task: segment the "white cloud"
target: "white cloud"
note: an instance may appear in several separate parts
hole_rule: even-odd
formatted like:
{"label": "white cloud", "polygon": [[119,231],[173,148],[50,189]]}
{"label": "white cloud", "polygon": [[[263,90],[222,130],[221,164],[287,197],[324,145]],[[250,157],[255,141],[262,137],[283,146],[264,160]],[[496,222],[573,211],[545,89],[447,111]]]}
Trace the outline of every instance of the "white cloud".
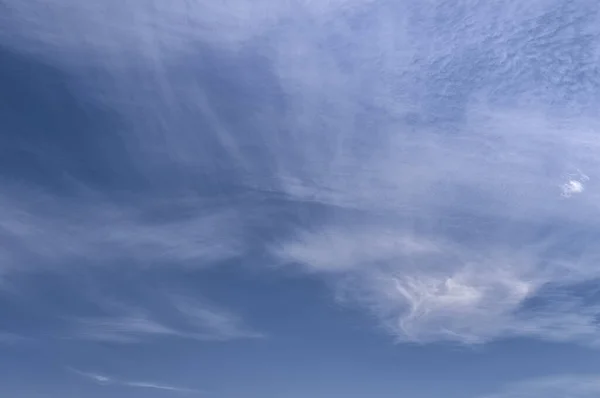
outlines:
{"label": "white cloud", "polygon": [[69,370],[81,376],[88,378],[97,383],[102,384],[111,384],[113,383],[113,379],[107,376],[98,374],[96,373],[84,372],[74,369],[69,368]]}
{"label": "white cloud", "polygon": [[[45,7],[46,1],[36,0],[26,4],[16,1],[10,1],[10,12],[4,22],[6,29],[0,32],[0,39],[9,39],[12,45],[27,43],[27,47],[39,50],[39,43],[60,48],[61,61],[65,61],[64,57],[68,51],[79,55],[85,53],[97,62],[99,55],[106,62],[126,63],[142,59],[160,62],[161,58],[187,52],[190,46],[201,42],[227,49],[239,49],[254,39],[274,30],[299,15],[321,21],[327,21],[342,12],[347,12],[366,4],[373,3],[373,0],[339,0],[317,1],[311,0],[274,2],[269,0],[232,0],[221,3],[207,3],[188,0],[172,0],[169,4],[156,0],[141,2],[133,1],[123,2],[111,0],[100,3],[83,3],[73,0],[52,0],[52,7]],[[2,37],[8,32],[12,34],[8,37]],[[88,61],[80,58],[79,63]]]}
{"label": "white cloud", "polygon": [[600,392],[600,375],[559,375],[556,376],[521,382],[510,385],[504,391],[497,393],[480,397],[483,398],[562,398],[566,397],[573,398],[588,398],[597,397]]}
{"label": "white cloud", "polygon": [[265,338],[264,334],[252,330],[239,315],[199,300],[179,297],[165,297],[161,302],[166,303],[169,313],[165,313],[155,308],[111,303],[105,306],[108,314],[103,316],[88,317],[71,319],[67,326],[67,331],[62,333],[70,338],[112,343],[138,343],[158,338],[173,337],[205,341],[226,341],[238,339],[244,339]]}
{"label": "white cloud", "polygon": [[[405,237],[412,231],[399,226],[395,234],[402,239],[384,239],[373,231],[386,231],[385,237],[395,236],[387,222],[385,226],[362,225],[363,233],[338,227],[296,236],[286,244],[276,246],[273,252],[281,262],[300,264],[311,272],[321,273],[335,282],[340,300],[353,302],[368,309],[378,316],[384,327],[400,340],[424,342],[442,340],[476,343],[512,336],[528,336],[555,341],[576,341],[597,346],[600,342],[600,331],[597,323],[600,307],[575,296],[572,292],[577,290],[585,297],[584,283],[599,277],[593,261],[599,254],[585,245],[586,254],[576,258],[564,257],[565,253],[551,254],[561,248],[563,236],[540,241],[521,231],[509,229],[501,234],[495,230],[491,240],[479,240],[477,235],[456,240],[442,240],[438,233],[430,241],[431,233],[409,239],[411,250],[407,250]],[[335,232],[337,244],[333,244],[325,237]],[[459,227],[454,230],[457,235],[468,233]],[[552,287],[562,293],[558,295],[546,291]],[[543,304],[532,304],[536,300]]]}
{"label": "white cloud", "polygon": [[161,384],[145,382],[127,382],[123,384],[130,387],[153,389],[182,393],[199,393],[199,391],[191,389]]}
{"label": "white cloud", "polygon": [[80,319],[75,322],[73,331],[69,332],[73,338],[103,342],[122,343],[132,343],[144,341],[144,339],[168,336],[175,337],[183,337],[185,334],[162,323],[154,319],[150,319],[146,316],[133,314],[128,316],[102,317],[93,317]]}
{"label": "white cloud", "polygon": [[580,194],[584,191],[585,187],[584,183],[588,182],[590,177],[578,171],[578,174],[569,176],[568,181],[564,183],[561,187],[563,197],[568,198],[576,194]]}
{"label": "white cloud", "polygon": [[243,338],[265,338],[264,334],[252,330],[248,327],[240,316],[213,305],[209,305],[187,297],[178,296],[173,298],[173,305],[190,326],[197,328],[198,332],[192,335],[199,339],[210,340],[227,340]]}
{"label": "white cloud", "polygon": [[[240,171],[245,184],[284,195],[291,203],[317,202],[330,211],[308,228],[289,233],[270,245],[270,252],[279,263],[293,263],[335,282],[340,297],[370,309],[399,340],[481,342],[509,336],[533,336],[544,339],[598,344],[597,307],[569,294],[569,290],[599,278],[595,232],[600,221],[600,194],[593,171],[600,169],[597,108],[600,27],[593,15],[594,2],[571,3],[509,0],[501,2],[465,1],[455,11],[453,2],[373,1],[287,2],[237,0],[207,5],[192,1],[87,3],[63,0],[40,15],[38,4],[14,1],[11,9],[21,26],[6,37],[51,43],[50,55],[93,53],[96,57],[73,57],[63,62],[99,62],[115,82],[114,101],[103,99],[121,110],[132,125],[131,141],[145,148],[138,161],[149,171],[169,162],[203,170],[215,160],[197,137],[212,136],[226,152],[228,166]],[[198,212],[186,220],[155,224],[139,221],[135,211],[104,203],[81,208],[54,203],[59,211],[47,214],[10,193],[3,200],[2,228],[25,247],[0,248],[3,263],[15,269],[34,257],[62,261],[66,258],[128,256],[143,264],[158,259],[199,264],[243,255],[244,240],[234,233],[243,228],[243,217],[230,207]],[[239,99],[248,115],[244,128],[228,126],[228,118],[217,113],[193,66],[188,73],[172,65],[190,61],[195,44],[205,45],[242,68],[227,76],[233,86],[252,83],[262,91],[267,85],[247,71],[256,57],[264,59],[265,79],[281,91],[261,105],[252,97]],[[129,328],[127,333],[173,334],[173,329],[141,317],[117,317],[96,322],[111,331]],[[214,134],[181,127],[179,109],[189,106],[208,117]],[[184,311],[225,334],[234,334],[231,321],[206,310]],[[123,72],[123,64],[147,65],[148,80]],[[139,82],[156,87],[157,99],[149,104]],[[146,123],[167,126],[154,135],[147,134]],[[572,169],[590,173],[590,179],[569,175]],[[562,296],[547,295],[548,287],[562,288]],[[252,146],[244,138],[253,131]]]}
{"label": "white cloud", "polygon": [[570,181],[563,185],[563,195],[569,198],[572,194],[577,193],[581,193],[583,190],[583,184],[579,181],[574,180],[570,180]]}
{"label": "white cloud", "polygon": [[[98,265],[109,266],[117,260],[126,260],[129,264],[145,267],[156,265],[176,265],[194,268],[203,268],[242,255],[244,248],[240,235],[242,231],[242,218],[237,209],[198,199],[179,198],[149,199],[137,197],[132,199],[135,204],[125,205],[94,199],[71,202],[27,189],[10,189],[8,183],[5,190],[0,196],[1,210],[0,231],[6,238],[18,243],[0,248],[0,268],[5,272],[24,272],[35,270],[37,266],[60,262],[64,266]],[[156,214],[167,211],[177,214],[182,208],[188,213],[185,217],[176,216],[155,220]]]}
{"label": "white cloud", "polygon": [[0,331],[0,344],[5,344],[10,345],[22,342],[27,340],[27,338],[19,334],[17,334],[9,332],[4,332]]}
{"label": "white cloud", "polygon": [[370,228],[365,225],[356,226],[352,225],[344,225],[316,231],[301,231],[290,243],[274,249],[277,255],[282,259],[303,264],[315,270],[335,272],[351,270],[363,266],[365,262],[376,263],[386,262],[401,256],[409,258],[430,255],[443,249],[433,242],[420,241],[409,235],[404,235],[384,226]]}
{"label": "white cloud", "polygon": [[112,385],[136,388],[150,389],[168,391],[178,393],[200,393],[199,390],[175,386],[153,382],[142,382],[122,380],[113,377],[91,372],[85,372],[71,368],[67,368],[72,372],[78,375],[86,378],[101,385],[108,386]]}
{"label": "white cloud", "polygon": [[[600,253],[594,240],[600,218],[600,192],[589,177],[571,170],[599,170],[597,133],[600,122],[592,109],[600,101],[592,94],[600,85],[591,71],[600,54],[594,43],[580,59],[572,51],[583,35],[564,28],[574,23],[596,44],[600,39],[600,29],[593,18],[587,18],[585,8],[574,9],[547,2],[503,2],[501,7],[488,2],[469,2],[468,12],[453,14],[440,2],[434,1],[412,6],[390,27],[384,14],[395,7],[383,5],[370,15],[375,22],[359,33],[340,22],[335,27],[279,36],[289,47],[278,46],[277,70],[292,100],[289,124],[298,136],[294,144],[278,146],[281,186],[295,200],[321,203],[331,209],[326,218],[291,234],[272,246],[271,252],[279,263],[300,265],[334,283],[340,299],[352,301],[374,313],[384,327],[402,341],[452,341],[476,343],[514,336],[599,345],[598,306],[572,293],[586,294],[584,283],[600,278],[597,263]],[[353,49],[351,54],[329,48],[333,36],[340,47]],[[576,196],[577,200],[563,200],[564,196]],[[559,296],[547,292],[558,288]]]}

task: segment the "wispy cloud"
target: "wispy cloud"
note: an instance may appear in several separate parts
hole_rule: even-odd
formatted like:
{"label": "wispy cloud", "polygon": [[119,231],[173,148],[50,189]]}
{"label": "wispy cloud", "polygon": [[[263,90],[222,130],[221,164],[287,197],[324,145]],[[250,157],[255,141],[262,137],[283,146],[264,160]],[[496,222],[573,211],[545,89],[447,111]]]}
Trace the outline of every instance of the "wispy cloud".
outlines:
{"label": "wispy cloud", "polygon": [[27,338],[19,334],[8,332],[4,332],[0,331],[0,344],[5,344],[10,345],[15,344],[29,340]]}
{"label": "wispy cloud", "polygon": [[[6,21],[13,31],[13,41],[21,40],[41,42],[47,45],[53,38],[62,48],[77,52],[85,51],[92,54],[113,57],[118,55],[131,56],[133,51],[141,56],[171,55],[186,49],[198,42],[208,41],[210,44],[224,48],[236,48],[278,26],[288,18],[298,13],[325,20],[347,10],[375,2],[371,0],[346,0],[277,2],[258,0],[251,4],[244,0],[236,0],[225,3],[198,4],[187,0],[172,1],[169,6],[155,0],[143,3],[127,4],[106,3],[98,4],[85,4],[72,0],[57,0],[56,5],[60,12],[53,10],[48,12],[57,20],[50,24],[38,15],[41,1],[35,1],[27,5],[17,2],[11,4],[11,18]],[[59,25],[68,25],[73,35],[66,34],[59,29]],[[87,43],[78,36],[84,33],[93,37]],[[108,23],[114,30],[105,31]],[[146,42],[150,38],[155,38],[153,44]],[[112,16],[110,22],[105,19],[106,15]],[[34,30],[35,35],[26,30]]]}
{"label": "wispy cloud", "polygon": [[204,341],[226,341],[238,339],[245,339],[264,338],[264,334],[252,330],[239,315],[201,300],[178,297],[166,297],[162,302],[168,311],[145,307],[119,304],[108,305],[108,315],[73,319],[67,324],[66,336],[70,338],[113,343],[137,343],[159,338],[174,337]]}
{"label": "wispy cloud", "polygon": [[[220,207],[201,199],[176,198],[140,201],[136,207],[132,204],[120,205],[96,199],[83,199],[69,203],[47,194],[41,194],[31,190],[7,189],[0,197],[3,209],[0,225],[3,235],[20,244],[3,247],[0,253],[4,272],[35,270],[36,266],[59,261],[67,267],[84,263],[89,266],[114,264],[114,260],[127,260],[130,264],[144,267],[163,264],[175,264],[186,267],[201,268],[241,255],[243,248],[239,237],[240,219],[233,208],[224,206]],[[152,218],[161,212],[170,211],[175,215],[183,209],[188,213],[186,217],[176,216],[157,221]]]}
{"label": "wispy cloud", "polygon": [[151,338],[164,337],[182,337],[187,335],[154,319],[150,319],[145,315],[133,315],[98,317],[94,317],[79,319],[74,322],[73,329],[66,332],[67,336],[79,339],[104,342],[121,343],[132,343],[141,342]]}
{"label": "wispy cloud", "polygon": [[[600,30],[584,10],[538,2],[526,6],[503,1],[504,12],[479,2],[469,9],[469,25],[454,14],[435,8],[434,2],[413,7],[408,14],[420,18],[417,26],[401,19],[386,26],[383,6],[370,14],[380,22],[357,37],[354,32],[339,26],[340,41],[351,47],[363,62],[322,46],[328,32],[287,36],[300,50],[295,55],[281,48],[277,71],[289,83],[298,112],[296,120],[302,144],[281,148],[281,184],[290,197],[329,206],[328,219],[319,220],[272,245],[271,252],[279,263],[297,265],[334,283],[341,300],[349,300],[375,313],[384,327],[401,341],[427,342],[441,340],[475,343],[516,336],[600,345],[599,305],[586,285],[600,278],[597,266],[600,252],[594,242],[600,213],[600,192],[591,173],[598,169],[596,133],[599,123],[588,107],[599,102],[588,94],[600,86],[590,67],[599,54],[595,49],[562,71],[559,53],[571,59],[572,45],[581,35],[557,33],[574,22],[591,37],[600,38]],[[363,102],[381,112],[383,121],[370,119]],[[362,117],[372,121],[372,127],[357,127],[353,122]],[[541,68],[548,76],[540,81],[532,74]],[[357,67],[346,70],[339,65],[345,61]],[[331,113],[314,104],[331,104]],[[365,43],[376,43],[372,54]],[[562,80],[567,76],[574,76],[567,86]],[[579,72],[587,78],[574,79]],[[535,33],[524,26],[536,26]]]}
{"label": "wispy cloud", "polygon": [[[63,57],[61,65],[102,64],[114,88],[98,87],[94,96],[118,110],[131,127],[119,137],[136,149],[129,154],[145,179],[168,191],[176,170],[222,178],[222,173],[239,185],[275,194],[291,207],[319,203],[322,216],[303,220],[303,228],[271,231],[267,243],[249,238],[244,223],[251,217],[265,231],[276,223],[244,198],[215,206],[199,200],[188,218],[155,223],[138,216],[138,207],[151,213],[155,210],[140,194],[130,206],[115,205],[103,199],[80,206],[52,198],[45,202],[53,211],[41,210],[39,196],[10,188],[0,198],[4,211],[0,226],[16,244],[0,249],[3,263],[19,269],[39,258],[47,260],[134,258],[136,263],[172,262],[201,265],[244,256],[247,243],[262,254],[265,245],[275,263],[297,265],[334,283],[342,300],[352,301],[374,313],[384,327],[403,341],[447,340],[476,343],[515,335],[598,345],[598,304],[586,286],[600,277],[596,239],[600,217],[600,191],[594,171],[600,169],[597,108],[600,104],[597,68],[600,56],[596,43],[600,35],[593,2],[516,1],[490,2],[466,1],[459,11],[444,1],[349,1],[247,2],[242,0],[207,6],[182,0],[121,5],[63,0],[43,13],[29,2],[15,2],[11,10],[22,25],[11,32],[12,45],[46,42],[48,58]],[[112,318],[88,320],[92,326],[117,335],[181,333],[179,328],[146,315],[121,314]],[[221,335],[237,335],[235,321],[206,309],[192,309],[179,305],[180,311]],[[206,51],[207,79],[202,80],[193,55],[198,47]],[[223,76],[232,89],[211,89],[213,76]],[[224,100],[222,92],[235,92]]]}
{"label": "wispy cloud", "polygon": [[213,305],[209,305],[188,297],[177,296],[172,299],[173,304],[179,314],[189,325],[198,331],[191,336],[199,339],[212,340],[227,340],[245,338],[263,338],[267,335],[252,330],[239,315],[233,313]]}
{"label": "wispy cloud", "polygon": [[84,372],[76,369],[70,368],[66,369],[80,376],[85,377],[97,383],[102,384],[109,384],[113,383],[113,379],[110,377],[104,375],[96,374],[98,373]]}
{"label": "wispy cloud", "polygon": [[68,370],[74,373],[98,384],[106,386],[112,385],[115,386],[119,386],[135,388],[150,389],[166,391],[177,393],[184,393],[182,394],[192,393],[197,394],[202,392],[198,390],[153,382],[143,382],[123,380],[114,377],[96,373],[89,372],[85,372],[72,368],[68,368]]}
{"label": "wispy cloud", "polygon": [[557,376],[526,381],[510,385],[504,391],[490,395],[486,395],[480,398],[561,398],[565,397],[574,398],[588,398],[597,397],[600,392],[600,375],[560,375]]}
{"label": "wispy cloud", "polygon": [[527,336],[556,341],[575,341],[595,345],[600,345],[600,333],[597,321],[600,310],[585,282],[594,280],[599,276],[593,264],[599,253],[585,245],[583,255],[573,258],[560,252],[563,239],[570,239],[571,234],[539,240],[523,235],[523,242],[512,240],[524,231],[508,229],[489,241],[455,226],[454,233],[463,235],[464,243],[437,234],[426,233],[406,238],[412,231],[400,226],[394,232],[389,222],[368,226],[363,221],[359,224],[329,227],[297,235],[288,242],[274,247],[273,253],[284,263],[301,265],[311,272],[320,273],[336,285],[339,299],[356,303],[374,312],[381,319],[383,326],[401,341],[421,341],[448,340],[469,343],[478,343],[509,336]]}

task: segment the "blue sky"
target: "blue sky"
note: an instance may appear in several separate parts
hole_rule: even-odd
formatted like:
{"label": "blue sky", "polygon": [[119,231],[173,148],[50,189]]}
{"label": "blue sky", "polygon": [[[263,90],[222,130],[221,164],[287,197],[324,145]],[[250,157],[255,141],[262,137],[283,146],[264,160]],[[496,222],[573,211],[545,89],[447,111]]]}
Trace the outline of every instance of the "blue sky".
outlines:
{"label": "blue sky", "polygon": [[588,0],[479,1],[347,0],[310,1],[72,0],[0,0],[0,392],[14,398],[126,397],[313,398],[347,397],[468,398],[586,398],[600,395],[600,266],[600,190],[599,186],[600,14],[596,3]]}

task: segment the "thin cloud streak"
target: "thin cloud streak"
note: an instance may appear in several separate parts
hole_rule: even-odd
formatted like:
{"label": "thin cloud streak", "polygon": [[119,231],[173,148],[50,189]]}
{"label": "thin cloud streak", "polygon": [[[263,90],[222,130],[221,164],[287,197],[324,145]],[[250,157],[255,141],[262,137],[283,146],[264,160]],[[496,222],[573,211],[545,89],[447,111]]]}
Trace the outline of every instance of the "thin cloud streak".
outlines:
{"label": "thin cloud streak", "polygon": [[128,382],[124,383],[124,385],[132,387],[142,388],[155,389],[183,393],[202,393],[197,390],[179,387],[169,386],[171,385],[165,385],[153,383],[143,382]]}
{"label": "thin cloud streak", "polygon": [[0,331],[0,344],[12,345],[28,341],[28,338],[23,336],[19,334],[8,332],[4,332]]}
{"label": "thin cloud streak", "polygon": [[259,339],[268,337],[265,334],[251,330],[245,323],[243,319],[238,315],[213,305],[208,305],[190,297],[177,296],[171,299],[174,307],[178,312],[186,321],[191,326],[197,328],[199,332],[191,335],[199,340],[221,340],[223,341],[237,339]]}
{"label": "thin cloud streak", "polygon": [[88,379],[98,384],[105,386],[121,386],[135,388],[150,389],[174,392],[175,393],[190,394],[198,394],[202,392],[199,390],[151,382],[140,382],[123,380],[110,376],[89,372],[85,372],[72,368],[68,368],[68,370],[80,376]]}
{"label": "thin cloud streak", "polygon": [[588,398],[597,397],[600,392],[600,375],[559,375],[555,376],[525,381],[507,386],[505,390],[501,392],[479,397],[480,398],[561,398],[565,397],[574,398]]}
{"label": "thin cloud streak", "polygon": [[[133,265],[145,267],[156,265],[176,263],[180,266],[201,268],[241,255],[243,251],[242,242],[238,236],[241,220],[234,209],[226,207],[220,208],[199,199],[196,204],[179,197],[172,199],[169,204],[140,201],[137,206],[113,204],[96,200],[82,200],[76,203],[65,202],[53,197],[26,190],[16,190],[7,195],[5,191],[0,197],[0,201],[3,205],[3,213],[0,219],[0,229],[8,238],[21,243],[17,245],[3,247],[0,253],[4,272],[25,272],[36,269],[36,264],[58,262],[69,264],[84,262],[88,265],[111,264],[111,260],[127,260]],[[153,211],[161,211],[160,206],[169,207],[177,210],[178,206],[190,209],[190,217],[168,220],[158,223],[152,220]],[[43,207],[37,206],[41,202]]]}
{"label": "thin cloud streak", "polygon": [[252,330],[240,316],[231,312],[199,300],[199,299],[176,297],[164,298],[163,303],[170,303],[170,311],[168,315],[148,307],[140,307],[121,305],[111,305],[110,314],[106,316],[79,318],[73,319],[68,323],[65,333],[68,338],[110,343],[140,343],[159,338],[180,338],[210,342],[222,342],[240,339],[255,339],[266,338],[265,334]]}

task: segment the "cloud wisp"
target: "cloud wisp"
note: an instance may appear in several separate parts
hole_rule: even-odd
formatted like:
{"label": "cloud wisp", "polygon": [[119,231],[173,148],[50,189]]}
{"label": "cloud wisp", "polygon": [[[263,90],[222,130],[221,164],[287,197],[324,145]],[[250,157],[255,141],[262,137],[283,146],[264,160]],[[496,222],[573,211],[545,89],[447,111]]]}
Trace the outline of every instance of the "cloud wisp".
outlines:
{"label": "cloud wisp", "polygon": [[103,386],[118,386],[134,388],[150,389],[183,394],[198,394],[203,393],[199,390],[153,382],[143,382],[124,380],[101,374],[81,371],[73,368],[68,368],[69,371],[96,383]]}
{"label": "cloud wisp", "polygon": [[8,332],[4,332],[0,331],[0,344],[11,345],[17,344],[28,340],[27,338],[19,334]]}
{"label": "cloud wisp", "polygon": [[[0,195],[3,206],[3,215],[0,219],[0,230],[6,238],[20,243],[3,247],[0,253],[4,272],[26,272],[58,261],[66,265],[109,266],[119,261],[126,261],[135,266],[147,267],[155,265],[176,263],[183,267],[200,268],[242,255],[243,247],[239,238],[240,220],[235,210],[227,207],[215,208],[209,203],[204,202],[192,203],[179,197],[162,203],[133,206],[111,204],[105,201],[85,200],[67,203],[47,195],[12,191],[10,195]],[[186,217],[176,217],[159,222],[151,219],[156,214],[167,209],[176,212],[183,208],[189,213]]]}
{"label": "cloud wisp", "polygon": [[591,398],[600,395],[600,376],[596,375],[561,375],[559,376],[536,379],[513,384],[507,387],[504,391],[497,393],[480,397],[481,398],[561,398],[565,397],[576,398]]}
{"label": "cloud wisp", "polygon": [[109,315],[71,319],[66,326],[65,334],[70,338],[108,343],[140,343],[159,338],[181,338],[202,341],[222,342],[239,339],[254,339],[267,337],[265,335],[250,328],[240,316],[216,306],[190,297],[183,298],[179,297],[166,297],[161,303],[170,303],[161,311],[154,308],[119,304],[112,304],[106,308]]}

